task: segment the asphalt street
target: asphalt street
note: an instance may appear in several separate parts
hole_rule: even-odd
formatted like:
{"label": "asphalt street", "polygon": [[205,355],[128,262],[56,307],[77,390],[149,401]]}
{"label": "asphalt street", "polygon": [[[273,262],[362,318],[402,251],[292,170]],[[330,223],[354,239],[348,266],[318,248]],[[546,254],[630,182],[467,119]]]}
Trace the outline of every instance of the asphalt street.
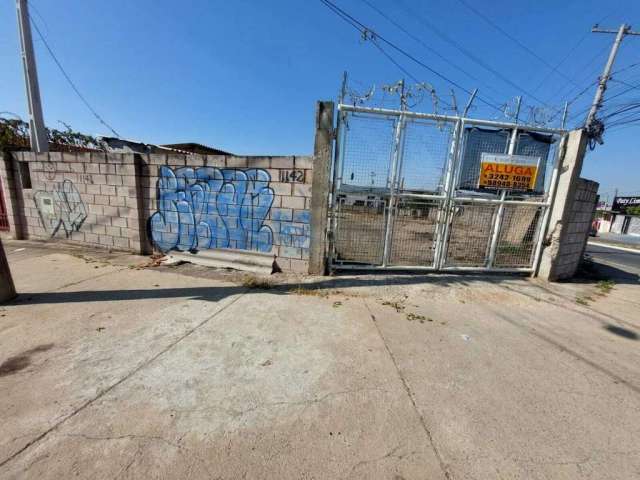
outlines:
{"label": "asphalt street", "polygon": [[618,268],[630,273],[640,274],[640,250],[635,252],[598,244],[588,243],[585,254],[597,263],[601,263]]}

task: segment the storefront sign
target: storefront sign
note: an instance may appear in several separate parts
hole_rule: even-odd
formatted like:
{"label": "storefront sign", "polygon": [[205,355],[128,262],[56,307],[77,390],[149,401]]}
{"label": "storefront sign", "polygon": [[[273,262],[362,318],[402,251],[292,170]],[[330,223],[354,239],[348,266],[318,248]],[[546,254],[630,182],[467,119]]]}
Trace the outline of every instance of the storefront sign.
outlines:
{"label": "storefront sign", "polygon": [[640,196],[622,196],[618,197],[615,197],[613,201],[612,210],[615,212],[626,213],[628,208],[633,207],[640,207]]}

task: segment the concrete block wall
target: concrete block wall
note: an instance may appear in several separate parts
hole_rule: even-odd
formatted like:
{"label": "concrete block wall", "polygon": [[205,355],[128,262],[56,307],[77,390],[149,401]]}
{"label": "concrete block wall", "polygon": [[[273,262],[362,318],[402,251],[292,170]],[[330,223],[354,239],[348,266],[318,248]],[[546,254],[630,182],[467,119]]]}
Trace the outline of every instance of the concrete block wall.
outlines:
{"label": "concrete block wall", "polygon": [[[275,255],[279,266],[284,270],[306,272],[309,268],[311,185],[313,177],[313,156],[256,156],[152,154],[140,156],[144,167],[142,178],[145,202],[145,214],[148,219],[151,243],[162,250],[197,251],[224,248]],[[186,229],[183,220],[196,227]]]}
{"label": "concrete block wall", "polygon": [[[282,270],[307,272],[310,243],[310,216],[313,170],[313,156],[223,156],[160,154],[49,153],[15,152],[0,160],[0,176],[5,194],[12,238],[54,239],[140,253],[149,253],[152,247],[165,251],[171,249],[196,252],[208,249],[229,248],[275,255]],[[21,162],[27,164],[31,188],[26,188],[19,174],[27,174]]]}
{"label": "concrete block wall", "polygon": [[66,153],[56,152],[37,154],[30,152],[15,152],[4,156],[0,173],[2,180],[9,188],[10,236],[22,239],[55,239],[127,251],[140,251],[140,237],[136,196],[134,162],[134,155],[115,155],[100,153]]}
{"label": "concrete block wall", "polygon": [[564,279],[571,278],[576,272],[582,260],[594,216],[597,203],[599,183],[579,177],[566,228],[566,235],[563,242],[559,246],[556,259],[555,273],[556,279]]}

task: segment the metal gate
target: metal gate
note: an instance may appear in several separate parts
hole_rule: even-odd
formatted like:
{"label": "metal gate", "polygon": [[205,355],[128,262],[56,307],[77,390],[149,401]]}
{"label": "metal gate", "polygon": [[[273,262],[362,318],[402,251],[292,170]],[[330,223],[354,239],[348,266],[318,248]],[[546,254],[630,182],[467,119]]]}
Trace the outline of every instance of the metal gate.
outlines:
{"label": "metal gate", "polygon": [[[329,224],[330,266],[334,269],[424,269],[429,270],[534,271],[538,263],[542,240],[556,183],[560,142],[566,132],[554,129],[448,116],[363,107],[340,104],[339,109]],[[478,187],[482,154],[505,154],[539,158],[538,173],[533,188],[521,191]]]}

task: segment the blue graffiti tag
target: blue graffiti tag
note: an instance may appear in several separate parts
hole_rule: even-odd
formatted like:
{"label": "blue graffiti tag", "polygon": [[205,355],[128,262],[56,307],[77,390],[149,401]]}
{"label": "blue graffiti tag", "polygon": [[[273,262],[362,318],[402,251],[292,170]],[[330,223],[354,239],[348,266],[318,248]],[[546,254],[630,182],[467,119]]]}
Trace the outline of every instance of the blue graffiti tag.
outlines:
{"label": "blue graffiti tag", "polygon": [[280,230],[280,240],[283,246],[302,248],[309,248],[310,238],[310,225],[308,224],[299,225],[287,224],[282,224]]}
{"label": "blue graffiti tag", "polygon": [[164,166],[159,171],[157,186],[158,211],[151,216],[149,223],[153,242],[162,252],[174,249],[182,251],[212,248],[231,248],[269,252],[273,245],[273,233],[270,227],[263,224],[274,201],[274,191],[269,186],[271,178],[267,171],[260,169],[220,169],[213,167],[190,168],[186,167],[174,170]]}

